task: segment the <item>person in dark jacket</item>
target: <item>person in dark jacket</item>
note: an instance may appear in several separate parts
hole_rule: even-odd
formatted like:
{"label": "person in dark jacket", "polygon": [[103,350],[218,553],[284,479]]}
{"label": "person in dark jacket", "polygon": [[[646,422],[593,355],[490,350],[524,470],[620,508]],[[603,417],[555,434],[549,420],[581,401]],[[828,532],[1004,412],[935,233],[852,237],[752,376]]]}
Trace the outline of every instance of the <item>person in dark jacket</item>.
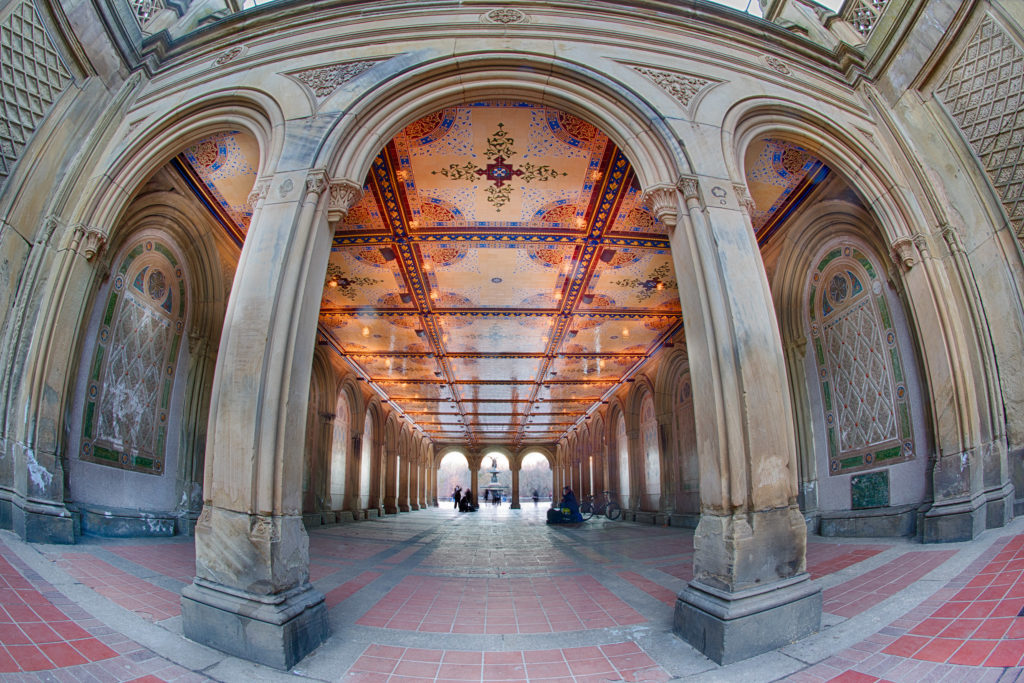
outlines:
{"label": "person in dark jacket", "polygon": [[579,507],[579,504],[571,488],[567,486],[563,488],[563,497],[557,507],[553,508],[548,511],[548,523],[559,523],[582,522],[583,520]]}

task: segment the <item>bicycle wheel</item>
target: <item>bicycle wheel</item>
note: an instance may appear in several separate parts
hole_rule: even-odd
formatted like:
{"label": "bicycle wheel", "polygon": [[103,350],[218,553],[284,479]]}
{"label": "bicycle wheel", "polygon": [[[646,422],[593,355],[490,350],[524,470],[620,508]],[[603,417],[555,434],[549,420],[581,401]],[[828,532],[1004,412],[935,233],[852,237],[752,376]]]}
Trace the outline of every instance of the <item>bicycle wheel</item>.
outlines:
{"label": "bicycle wheel", "polygon": [[609,520],[616,520],[620,517],[621,513],[621,509],[617,504],[613,503],[609,503],[605,512],[606,515]]}
{"label": "bicycle wheel", "polygon": [[581,515],[585,521],[591,519],[594,513],[593,504],[588,501],[584,501],[580,506],[580,511]]}

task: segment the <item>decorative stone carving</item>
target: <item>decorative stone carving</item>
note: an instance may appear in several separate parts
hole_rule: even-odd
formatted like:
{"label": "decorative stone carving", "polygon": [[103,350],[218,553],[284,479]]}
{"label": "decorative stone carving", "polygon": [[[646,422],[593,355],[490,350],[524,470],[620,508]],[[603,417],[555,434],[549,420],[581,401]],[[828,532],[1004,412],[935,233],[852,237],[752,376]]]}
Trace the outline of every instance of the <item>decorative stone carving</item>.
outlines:
{"label": "decorative stone carving", "polygon": [[688,201],[693,200],[700,200],[698,179],[694,176],[684,176],[680,178],[677,187],[683,193],[684,199]]}
{"label": "decorative stone carving", "polygon": [[1024,113],[1020,96],[1024,86],[1024,50],[994,17],[986,16],[957,59],[948,69],[934,93],[959,128],[963,136],[980,160],[1012,224],[1020,236],[1024,230]]}
{"label": "decorative stone carving", "polygon": [[949,224],[946,224],[941,227],[941,232],[946,242],[951,253],[956,254],[962,254],[966,251],[959,231]]}
{"label": "decorative stone carving", "polygon": [[294,189],[294,181],[290,178],[286,178],[281,184],[278,190],[279,197],[283,199]]}
{"label": "decorative stone carving", "polygon": [[240,46],[236,46],[229,49],[220,55],[215,61],[216,66],[221,66],[230,62],[241,56],[244,51],[244,48]]}
{"label": "decorative stone carving", "polygon": [[765,62],[774,70],[781,74],[788,75],[792,73],[787,64],[782,60],[772,55],[766,55],[764,58]]}
{"label": "decorative stone carving", "polygon": [[863,36],[865,40],[869,37],[877,25],[880,18],[887,8],[890,0],[856,0],[856,2],[849,4],[843,18],[852,25],[855,30]]}
{"label": "decorative stone carving", "polygon": [[70,84],[72,78],[59,53],[50,39],[46,28],[39,19],[31,2],[24,1],[15,4],[0,27],[0,51],[4,59],[3,87],[0,91],[0,111],[4,112],[0,119],[0,184],[5,182],[28,140],[32,137],[38,125],[47,115],[52,105]]}
{"label": "decorative stone carving", "polygon": [[642,198],[644,204],[650,208],[659,221],[670,229],[676,227],[678,220],[678,189],[670,185],[657,185],[645,191]]}
{"label": "decorative stone carving", "polygon": [[893,261],[896,265],[900,266],[906,271],[910,270],[917,262],[917,251],[912,239],[908,237],[902,237],[895,240],[891,245]]}
{"label": "decorative stone carving", "polygon": [[280,533],[279,526],[275,523],[272,517],[261,515],[256,515],[251,517],[250,522],[250,539],[266,542],[275,542],[280,540]]}
{"label": "decorative stone carving", "polygon": [[284,74],[308,87],[319,101],[326,99],[345,83],[354,79],[380,62],[382,60],[366,60],[362,61],[343,62],[317,68],[291,72]]}
{"label": "decorative stone carving", "polygon": [[267,196],[270,186],[270,181],[259,181],[254,186],[247,198],[247,204],[250,209],[254,209],[259,201]]}
{"label": "decorative stone carving", "polygon": [[130,0],[130,5],[141,30],[145,32],[149,25],[159,12],[166,8],[162,0]]}
{"label": "decorative stone carving", "polygon": [[211,507],[205,504],[197,520],[197,524],[207,526],[211,523],[212,519],[212,514]]}
{"label": "decorative stone carving", "polygon": [[328,220],[331,226],[344,219],[350,209],[358,200],[362,194],[363,189],[361,185],[351,180],[343,179],[330,183],[330,198],[328,208]]}
{"label": "decorative stone carving", "polygon": [[734,183],[733,188],[739,202],[744,208],[749,215],[753,215],[756,208],[756,206],[751,196],[750,196],[746,185],[741,183]]}
{"label": "decorative stone carving", "polygon": [[691,75],[637,66],[633,66],[634,70],[648,78],[670,95],[684,107],[688,108],[699,93],[720,82],[718,81]]}
{"label": "decorative stone carving", "polygon": [[305,184],[307,193],[318,195],[318,196],[327,190],[330,181],[326,172],[322,170],[314,170],[306,177]]}
{"label": "decorative stone carving", "polygon": [[82,253],[86,260],[90,262],[94,260],[96,256],[100,254],[104,248],[107,240],[107,235],[99,229],[94,228],[90,228],[85,232]]}
{"label": "decorative stone carving", "polygon": [[484,15],[484,19],[490,23],[507,24],[520,24],[528,22],[528,17],[523,13],[515,9],[507,8],[502,8],[493,10]]}

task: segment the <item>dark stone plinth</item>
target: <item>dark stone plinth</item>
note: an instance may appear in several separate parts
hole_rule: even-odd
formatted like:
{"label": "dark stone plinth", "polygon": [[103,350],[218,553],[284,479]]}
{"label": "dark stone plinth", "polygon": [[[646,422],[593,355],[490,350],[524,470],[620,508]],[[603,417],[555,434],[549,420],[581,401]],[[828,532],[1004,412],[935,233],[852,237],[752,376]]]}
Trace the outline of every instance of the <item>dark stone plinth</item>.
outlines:
{"label": "dark stone plinth", "polygon": [[693,581],[679,595],[676,603],[673,632],[718,664],[730,664],[789,644],[820,629],[822,608],[821,589],[811,583],[808,574],[804,574],[767,586],[730,593]]}
{"label": "dark stone plinth", "polygon": [[62,504],[49,504],[16,499],[12,500],[10,509],[11,529],[26,541],[36,543],[59,544],[74,544],[76,540],[76,524],[71,512]]}
{"label": "dark stone plinth", "polygon": [[696,529],[700,519],[700,515],[695,513],[681,513],[678,512],[670,514],[669,518],[669,525],[673,527],[681,528]]}
{"label": "dark stone plinth", "polygon": [[846,511],[821,511],[819,532],[821,536],[839,537],[895,537],[915,535],[918,505],[911,505],[887,507],[868,510]]}
{"label": "dark stone plinth", "polygon": [[188,638],[232,655],[282,670],[288,670],[323,642],[330,634],[323,594],[307,584],[280,595],[262,596],[236,591],[198,579],[182,590],[182,619],[184,634]]}
{"label": "dark stone plinth", "polygon": [[81,516],[82,531],[88,534],[106,537],[162,537],[175,535],[179,514],[172,512],[148,512],[144,511],[79,505]]}
{"label": "dark stone plinth", "polygon": [[1012,520],[1015,491],[1015,486],[1007,480],[1003,485],[986,490],[986,527],[990,529],[1003,527]]}
{"label": "dark stone plinth", "polygon": [[971,540],[979,535],[985,530],[987,522],[987,511],[984,494],[980,494],[972,498],[935,502],[922,517],[922,542],[927,543],[958,542]]}

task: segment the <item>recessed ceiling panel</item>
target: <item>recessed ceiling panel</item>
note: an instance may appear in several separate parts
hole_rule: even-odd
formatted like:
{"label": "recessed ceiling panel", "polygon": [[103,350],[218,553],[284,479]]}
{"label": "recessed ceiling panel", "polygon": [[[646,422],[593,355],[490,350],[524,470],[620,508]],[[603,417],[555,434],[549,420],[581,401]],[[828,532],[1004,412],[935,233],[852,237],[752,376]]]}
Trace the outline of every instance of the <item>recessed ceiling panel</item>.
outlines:
{"label": "recessed ceiling panel", "polygon": [[321,323],[345,351],[386,353],[403,352],[423,352],[427,350],[427,346],[415,332],[420,323],[417,315],[355,314],[321,315]]}
{"label": "recessed ceiling panel", "polygon": [[555,316],[537,316],[497,315],[477,316],[455,315],[436,315],[438,324],[446,339],[445,344],[449,352],[465,352],[510,353],[514,354],[529,353],[540,353],[546,350]]}
{"label": "recessed ceiling panel", "polygon": [[[631,249],[614,249],[605,247],[587,292],[582,301],[580,310],[607,310],[622,309],[679,312],[678,287],[670,254],[665,250]],[[609,261],[604,261],[606,255]]]}
{"label": "recessed ceiling panel", "polygon": [[457,380],[532,381],[536,379],[542,359],[538,357],[491,357],[464,358],[462,357],[449,359]]}
{"label": "recessed ceiling panel", "polygon": [[383,356],[362,357],[358,359],[358,363],[373,380],[381,381],[436,380],[439,370],[435,360],[427,357],[391,357]]}
{"label": "recessed ceiling panel", "polygon": [[525,400],[530,398],[535,385],[531,384],[460,384],[456,385],[457,390],[464,401],[476,401],[482,399],[506,401]]}

